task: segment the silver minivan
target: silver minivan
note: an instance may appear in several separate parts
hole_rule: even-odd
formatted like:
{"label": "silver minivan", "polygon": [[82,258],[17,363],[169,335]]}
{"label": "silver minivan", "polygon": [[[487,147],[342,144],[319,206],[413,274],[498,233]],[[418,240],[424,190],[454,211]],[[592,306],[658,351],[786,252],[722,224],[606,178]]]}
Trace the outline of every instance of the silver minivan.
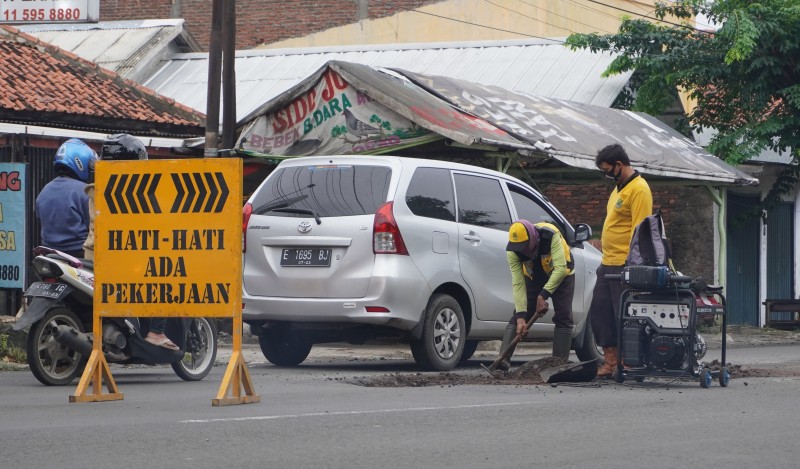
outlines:
{"label": "silver minivan", "polygon": [[[243,278],[243,318],[259,341],[264,356],[275,365],[294,366],[304,362],[314,344],[343,341],[356,344],[375,339],[392,338],[408,342],[416,362],[426,370],[448,370],[472,356],[481,340],[501,340],[506,324],[514,312],[510,274],[506,260],[507,231],[514,220],[547,221],[559,226],[570,244],[576,272],[573,347],[581,361],[599,356],[586,318],[601,254],[587,242],[592,232],[586,224],[571,225],[539,192],[512,176],[478,167],[442,161],[388,156],[332,156],[296,158],[282,161],[250,197],[243,210],[244,247]],[[552,310],[534,326],[527,340],[550,341],[553,332]]]}

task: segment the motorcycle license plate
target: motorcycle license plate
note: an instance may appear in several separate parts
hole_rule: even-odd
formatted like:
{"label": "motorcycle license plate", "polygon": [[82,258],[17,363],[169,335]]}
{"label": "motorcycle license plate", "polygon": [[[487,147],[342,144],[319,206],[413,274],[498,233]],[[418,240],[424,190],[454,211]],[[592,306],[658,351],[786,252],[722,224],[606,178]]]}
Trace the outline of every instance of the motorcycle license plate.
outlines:
{"label": "motorcycle license plate", "polygon": [[290,249],[283,249],[280,262],[280,266],[302,267],[300,266],[323,267],[328,267],[331,263],[331,249],[317,248],[292,248]]}
{"label": "motorcycle license plate", "polygon": [[24,296],[33,297],[44,297],[58,300],[62,298],[67,292],[68,285],[59,283],[35,282],[26,290]]}

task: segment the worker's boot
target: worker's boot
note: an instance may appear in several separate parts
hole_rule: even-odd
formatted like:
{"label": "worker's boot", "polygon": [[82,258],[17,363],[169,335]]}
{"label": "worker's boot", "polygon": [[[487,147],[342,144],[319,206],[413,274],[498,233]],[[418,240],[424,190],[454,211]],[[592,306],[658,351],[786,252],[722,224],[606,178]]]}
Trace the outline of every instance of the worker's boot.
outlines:
{"label": "worker's boot", "polygon": [[608,347],[603,347],[604,356],[605,362],[603,366],[598,369],[597,374],[597,378],[605,379],[611,377],[613,373],[617,366],[618,359],[617,354],[617,347],[610,346]]}
{"label": "worker's boot", "polygon": [[555,328],[554,331],[553,337],[552,356],[568,360],[570,355],[572,339],[572,328]]}
{"label": "worker's boot", "polygon": [[[505,329],[499,353],[502,354],[511,344],[516,336],[516,325],[512,324],[508,324]],[[505,371],[509,370],[511,366],[510,359],[514,352],[515,345],[510,351],[505,359],[502,360],[498,365],[498,369]]]}

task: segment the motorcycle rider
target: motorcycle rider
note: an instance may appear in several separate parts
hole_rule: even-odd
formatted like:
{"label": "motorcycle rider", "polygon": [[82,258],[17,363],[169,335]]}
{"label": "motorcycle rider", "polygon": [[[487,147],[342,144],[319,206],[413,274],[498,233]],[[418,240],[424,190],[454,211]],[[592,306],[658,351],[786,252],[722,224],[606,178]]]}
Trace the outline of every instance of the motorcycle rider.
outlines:
{"label": "motorcycle rider", "polygon": [[35,211],[41,225],[41,234],[42,244],[77,258],[84,258],[83,244],[89,232],[91,215],[88,198],[84,190],[93,172],[97,154],[83,141],[74,138],[66,141],[57,150],[54,161],[56,177],[47,184],[38,195],[35,202]]}
{"label": "motorcycle rider", "polygon": [[[104,142],[101,149],[100,159],[108,161],[147,160],[148,156],[145,146],[140,140],[128,134],[116,134],[108,137]],[[149,331],[145,339],[149,343],[172,350],[179,350],[178,346],[171,341],[164,333],[166,318],[150,318]],[[95,213],[94,202],[95,184],[86,185],[85,191],[89,201],[90,224],[87,237],[83,247],[87,259],[94,259],[94,217]]]}

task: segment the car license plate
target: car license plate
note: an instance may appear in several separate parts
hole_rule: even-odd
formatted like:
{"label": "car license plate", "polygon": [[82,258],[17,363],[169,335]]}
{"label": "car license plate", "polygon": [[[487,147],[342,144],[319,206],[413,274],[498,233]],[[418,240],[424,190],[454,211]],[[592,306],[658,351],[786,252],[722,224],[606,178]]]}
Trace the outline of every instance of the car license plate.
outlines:
{"label": "car license plate", "polygon": [[330,266],[331,260],[331,248],[287,248],[282,250],[280,265],[289,267],[298,266],[305,266],[326,267]]}
{"label": "car license plate", "polygon": [[38,282],[34,282],[25,292],[24,296],[37,297],[43,297],[55,299],[57,300],[64,296],[67,292],[68,285],[59,283]]}

